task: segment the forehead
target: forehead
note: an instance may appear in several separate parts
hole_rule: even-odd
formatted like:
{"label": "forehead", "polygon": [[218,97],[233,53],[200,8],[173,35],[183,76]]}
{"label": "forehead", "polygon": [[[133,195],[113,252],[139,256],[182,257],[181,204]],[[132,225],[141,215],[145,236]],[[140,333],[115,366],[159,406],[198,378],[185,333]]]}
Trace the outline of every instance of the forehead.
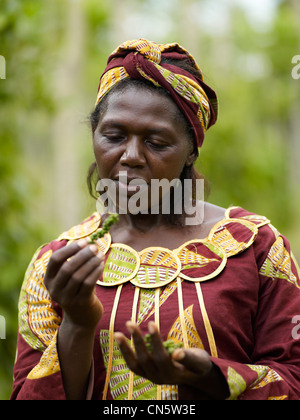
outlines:
{"label": "forehead", "polygon": [[138,118],[149,119],[149,120],[154,119],[158,122],[162,123],[175,125],[179,127],[181,122],[183,127],[185,122],[180,110],[171,98],[153,89],[149,89],[130,85],[123,89],[111,92],[106,99],[105,109],[100,118],[100,119],[113,118],[117,118],[122,116]]}

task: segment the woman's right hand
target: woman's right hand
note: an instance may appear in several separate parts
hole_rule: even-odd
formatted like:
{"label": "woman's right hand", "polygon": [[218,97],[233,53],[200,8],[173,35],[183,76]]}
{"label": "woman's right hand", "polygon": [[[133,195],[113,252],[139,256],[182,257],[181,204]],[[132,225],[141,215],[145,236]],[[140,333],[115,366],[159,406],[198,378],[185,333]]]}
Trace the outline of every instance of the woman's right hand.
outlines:
{"label": "woman's right hand", "polygon": [[80,328],[93,329],[95,328],[103,313],[103,308],[101,303],[95,293],[95,285],[104,269],[104,257],[102,253],[98,252],[98,248],[96,244],[89,245],[87,239],[82,239],[73,243],[54,252],[51,257],[49,262],[44,281],[47,288],[52,299],[60,305],[64,312],[64,320],[73,325]]}

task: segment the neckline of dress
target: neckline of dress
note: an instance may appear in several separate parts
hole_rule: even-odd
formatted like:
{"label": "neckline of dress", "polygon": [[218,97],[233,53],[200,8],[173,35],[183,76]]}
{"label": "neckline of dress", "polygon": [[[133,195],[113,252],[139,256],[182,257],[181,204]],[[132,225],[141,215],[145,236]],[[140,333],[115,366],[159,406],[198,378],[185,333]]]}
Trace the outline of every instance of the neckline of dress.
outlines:
{"label": "neckline of dress", "polygon": [[202,239],[196,238],[191,239],[184,242],[177,247],[172,249],[166,247],[156,246],[155,245],[143,248],[141,251],[137,251],[136,249],[129,245],[119,242],[113,242],[111,234],[108,231],[108,235],[110,239],[110,243],[108,248],[113,244],[115,246],[119,245],[124,246],[124,245],[128,248],[132,249],[136,254],[142,255],[146,250],[153,249],[163,249],[176,254],[178,250],[193,242],[204,243],[209,241],[215,231],[226,222],[230,220],[236,221],[236,218],[231,218],[230,215],[231,210],[235,209],[239,209],[240,207],[235,206],[231,206],[225,210],[224,217],[214,224],[206,237]]}

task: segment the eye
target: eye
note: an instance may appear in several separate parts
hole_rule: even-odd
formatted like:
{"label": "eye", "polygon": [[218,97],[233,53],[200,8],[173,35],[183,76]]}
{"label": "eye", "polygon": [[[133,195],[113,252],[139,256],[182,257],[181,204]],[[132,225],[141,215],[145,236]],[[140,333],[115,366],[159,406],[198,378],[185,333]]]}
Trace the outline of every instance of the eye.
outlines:
{"label": "eye", "polygon": [[126,137],[123,133],[113,132],[109,132],[105,133],[102,133],[102,137],[103,137],[110,142],[118,142],[123,141]]}
{"label": "eye", "polygon": [[166,149],[169,145],[166,143],[158,140],[152,139],[147,139],[146,142],[152,149],[158,150],[162,150]]}

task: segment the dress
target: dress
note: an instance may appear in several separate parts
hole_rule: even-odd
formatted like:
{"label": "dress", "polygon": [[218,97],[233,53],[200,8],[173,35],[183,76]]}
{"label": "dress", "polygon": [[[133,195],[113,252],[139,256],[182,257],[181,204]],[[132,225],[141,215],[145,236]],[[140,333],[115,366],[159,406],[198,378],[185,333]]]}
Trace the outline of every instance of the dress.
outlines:
{"label": "dress", "polygon": [[[220,369],[229,384],[230,399],[253,400],[282,399],[300,399],[300,344],[296,317],[300,311],[300,272],[288,242],[265,217],[253,214],[239,207],[232,207],[226,210],[225,218],[214,226],[207,238],[187,242],[175,250],[155,247],[146,249],[138,253],[128,246],[121,244],[112,244],[110,234],[97,241],[99,247],[105,254],[106,259],[104,272],[96,287],[96,292],[104,307],[104,313],[97,328],[95,336],[93,369],[87,398],[98,400],[107,399],[175,400],[183,398],[182,388],[172,385],[157,385],[130,372],[113,337],[113,331],[123,332],[130,342],[131,338],[124,323],[132,318],[146,334],[148,322],[152,320],[156,322],[164,340],[170,339],[187,347],[202,348],[209,352],[211,359]],[[26,273],[20,296],[19,311],[18,353],[14,369],[14,383],[11,399],[65,399],[56,346],[56,335],[63,316],[61,309],[50,297],[43,283],[46,267],[52,253],[69,242],[90,235],[101,225],[101,216],[95,212],[91,217],[63,234],[56,240],[38,249]]]}

